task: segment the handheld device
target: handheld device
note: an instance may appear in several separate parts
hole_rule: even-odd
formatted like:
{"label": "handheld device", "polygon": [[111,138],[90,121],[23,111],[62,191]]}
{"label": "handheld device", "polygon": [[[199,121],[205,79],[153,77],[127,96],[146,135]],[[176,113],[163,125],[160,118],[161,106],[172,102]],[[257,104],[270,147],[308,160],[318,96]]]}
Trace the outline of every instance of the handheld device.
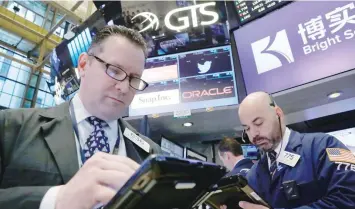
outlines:
{"label": "handheld device", "polygon": [[224,167],[211,163],[168,156],[156,155],[152,155],[145,160],[139,169],[117,193],[113,199],[103,208],[108,209],[145,209],[149,208],[160,209],[186,209],[191,208],[197,197],[208,191],[215,183],[227,173]]}
{"label": "handheld device", "polygon": [[200,200],[195,203],[194,207],[197,207],[203,203],[208,205],[214,209],[219,209],[221,205],[226,205],[228,209],[241,209],[238,205],[240,201],[245,201],[266,206],[266,207],[270,208],[268,203],[266,203],[248,184],[246,178],[240,175],[235,175],[229,177],[223,178],[208,192],[203,195]]}

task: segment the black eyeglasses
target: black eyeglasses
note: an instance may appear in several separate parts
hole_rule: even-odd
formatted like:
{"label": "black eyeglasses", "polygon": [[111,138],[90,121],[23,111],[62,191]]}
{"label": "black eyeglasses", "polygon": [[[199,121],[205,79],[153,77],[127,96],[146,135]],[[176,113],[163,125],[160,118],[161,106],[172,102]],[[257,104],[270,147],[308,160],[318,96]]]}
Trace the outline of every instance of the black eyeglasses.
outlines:
{"label": "black eyeglasses", "polygon": [[102,63],[106,66],[106,71],[105,71],[108,76],[118,81],[122,81],[126,79],[128,77],[129,79],[129,85],[133,88],[139,91],[143,91],[145,89],[149,86],[149,84],[143,80],[137,77],[131,76],[129,76],[128,75],[124,70],[117,66],[115,66],[104,61],[100,58],[94,55],[90,54],[87,55],[94,57],[97,61],[98,61]]}

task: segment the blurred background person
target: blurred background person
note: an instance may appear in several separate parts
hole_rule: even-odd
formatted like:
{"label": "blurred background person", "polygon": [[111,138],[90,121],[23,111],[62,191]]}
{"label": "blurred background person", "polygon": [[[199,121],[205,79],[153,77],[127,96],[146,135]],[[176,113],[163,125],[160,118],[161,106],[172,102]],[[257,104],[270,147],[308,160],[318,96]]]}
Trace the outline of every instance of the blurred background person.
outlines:
{"label": "blurred background person", "polygon": [[223,138],[225,139],[221,140],[218,146],[218,151],[219,157],[222,162],[226,168],[230,171],[226,176],[230,176],[238,174],[245,176],[253,165],[252,161],[243,157],[243,152],[240,143],[235,140],[236,139],[230,138]]}

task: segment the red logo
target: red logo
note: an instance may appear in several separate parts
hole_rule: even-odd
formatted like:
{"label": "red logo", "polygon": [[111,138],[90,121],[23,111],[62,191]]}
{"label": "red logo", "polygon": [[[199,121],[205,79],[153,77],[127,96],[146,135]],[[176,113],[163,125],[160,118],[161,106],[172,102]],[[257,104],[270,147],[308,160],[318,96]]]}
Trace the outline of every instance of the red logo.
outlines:
{"label": "red logo", "polygon": [[232,94],[233,92],[233,86],[226,86],[228,87],[224,87],[221,91],[219,88],[212,88],[208,90],[201,90],[203,91],[198,90],[186,92],[183,92],[182,96],[184,99],[197,98],[205,96],[212,96],[228,94]]}

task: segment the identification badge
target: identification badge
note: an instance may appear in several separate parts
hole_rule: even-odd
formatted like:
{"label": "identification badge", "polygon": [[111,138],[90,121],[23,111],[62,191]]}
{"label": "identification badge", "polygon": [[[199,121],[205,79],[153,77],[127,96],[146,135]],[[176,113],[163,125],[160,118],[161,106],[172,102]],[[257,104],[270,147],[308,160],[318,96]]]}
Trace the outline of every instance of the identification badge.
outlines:
{"label": "identification badge", "polygon": [[282,151],[277,161],[281,163],[285,164],[289,166],[294,167],[297,163],[300,158],[300,155],[285,151]]}
{"label": "identification badge", "polygon": [[124,132],[124,136],[125,136],[134,143],[138,146],[144,150],[148,153],[150,152],[150,147],[149,143],[148,143],[143,139],[129,129],[127,127]]}

